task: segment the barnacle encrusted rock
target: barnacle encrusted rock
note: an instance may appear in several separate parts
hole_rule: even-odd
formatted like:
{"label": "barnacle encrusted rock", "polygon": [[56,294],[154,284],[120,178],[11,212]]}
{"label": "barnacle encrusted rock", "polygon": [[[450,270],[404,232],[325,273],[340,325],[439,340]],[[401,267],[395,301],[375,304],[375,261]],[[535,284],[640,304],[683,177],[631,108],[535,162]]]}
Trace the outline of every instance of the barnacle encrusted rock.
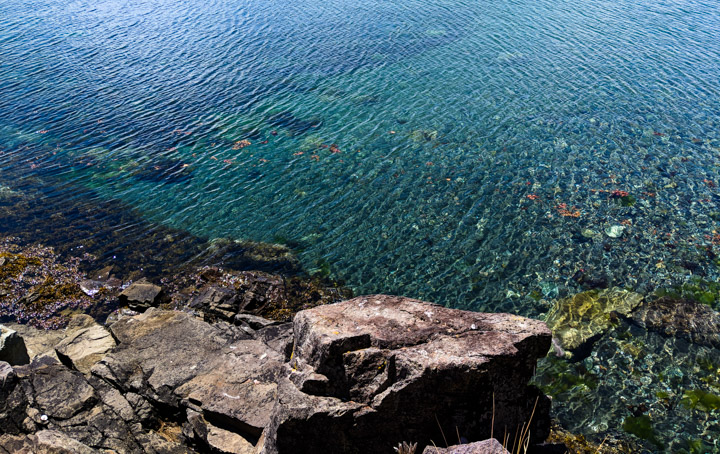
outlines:
{"label": "barnacle encrusted rock", "polygon": [[536,389],[527,385],[537,359],[547,354],[552,336],[544,323],[509,314],[487,314],[455,310],[403,297],[373,295],[299,312],[294,319],[295,343],[288,376],[280,379],[278,399],[265,440],[264,453],[358,452],[388,452],[402,440],[418,441],[420,450],[433,443],[444,445],[442,432],[456,434],[471,440],[483,440],[490,437],[494,405],[494,431],[513,433],[526,424],[535,407],[531,433],[535,440],[543,440],[549,429],[549,400]]}

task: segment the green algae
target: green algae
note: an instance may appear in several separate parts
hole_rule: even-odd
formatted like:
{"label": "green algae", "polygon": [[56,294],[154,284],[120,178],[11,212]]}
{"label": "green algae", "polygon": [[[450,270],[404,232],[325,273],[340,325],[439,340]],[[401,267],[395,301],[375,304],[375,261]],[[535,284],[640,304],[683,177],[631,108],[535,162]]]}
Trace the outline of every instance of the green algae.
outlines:
{"label": "green algae", "polygon": [[598,378],[595,374],[588,372],[582,363],[571,363],[563,359],[551,355],[546,358],[541,366],[543,372],[537,375],[534,379],[536,385],[546,394],[555,397],[572,390],[582,392],[587,392],[598,388]]}
{"label": "green algae", "polygon": [[698,277],[693,277],[689,282],[668,288],[660,289],[653,293],[658,297],[668,297],[674,299],[686,299],[691,300],[705,304],[716,310],[720,310],[720,282],[709,281]]}
{"label": "green algae", "polygon": [[626,207],[632,207],[636,202],[636,198],[631,195],[627,195],[620,198],[619,197],[619,202],[621,206]]}
{"label": "green algae", "polygon": [[652,421],[648,415],[641,415],[639,416],[630,416],[626,417],[623,423],[623,430],[628,433],[632,434],[644,440],[651,442],[659,448],[664,448],[664,444],[659,439],[652,425]]}
{"label": "green algae", "polygon": [[683,441],[681,446],[678,451],[678,454],[704,454],[712,452],[712,448],[708,445],[701,439],[688,439]]}
{"label": "green algae", "polygon": [[720,395],[713,394],[699,389],[695,389],[691,390],[687,390],[683,393],[683,397],[680,402],[685,408],[692,409],[708,412],[716,410],[720,410]]}

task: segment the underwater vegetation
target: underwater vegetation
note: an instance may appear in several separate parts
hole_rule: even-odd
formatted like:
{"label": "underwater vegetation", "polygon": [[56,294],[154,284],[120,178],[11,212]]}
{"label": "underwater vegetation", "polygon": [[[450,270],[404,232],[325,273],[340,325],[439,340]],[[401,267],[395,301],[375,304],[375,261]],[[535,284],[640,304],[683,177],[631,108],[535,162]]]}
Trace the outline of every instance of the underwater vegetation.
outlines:
{"label": "underwater vegetation", "polygon": [[625,418],[622,426],[625,431],[640,438],[651,442],[657,447],[662,449],[665,447],[664,443],[660,440],[656,431],[654,430],[652,421],[650,417],[646,415],[641,415],[639,416],[629,416]]}
{"label": "underwater vegetation", "polygon": [[679,402],[688,409],[698,410],[706,412],[710,412],[716,410],[720,410],[720,395],[704,391],[700,389],[695,389],[691,390],[686,390],[683,394],[682,400]]}

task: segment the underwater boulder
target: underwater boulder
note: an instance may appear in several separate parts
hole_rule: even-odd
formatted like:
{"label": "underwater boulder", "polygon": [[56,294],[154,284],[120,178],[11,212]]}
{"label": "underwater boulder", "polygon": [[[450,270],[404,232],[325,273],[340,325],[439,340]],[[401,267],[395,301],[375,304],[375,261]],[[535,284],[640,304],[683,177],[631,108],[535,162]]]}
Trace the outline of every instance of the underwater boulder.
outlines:
{"label": "underwater boulder", "polygon": [[614,320],[618,315],[627,316],[642,302],[643,296],[637,293],[617,288],[611,288],[598,291],[594,290],[584,292],[565,298],[557,300],[554,306],[547,315],[546,322],[552,331],[555,341],[566,351],[576,352],[584,347],[610,328]]}
{"label": "underwater boulder", "polygon": [[316,119],[305,120],[297,117],[290,111],[284,111],[277,113],[268,118],[267,122],[271,125],[278,127],[284,128],[289,131],[292,135],[296,136],[301,135],[312,129],[317,129],[321,127],[323,123],[322,120]]}
{"label": "underwater boulder", "polygon": [[644,302],[632,315],[632,321],[645,329],[657,332],[665,336],[680,337],[697,344],[714,347],[720,347],[720,314],[705,304],[686,299],[662,297],[655,300]]}

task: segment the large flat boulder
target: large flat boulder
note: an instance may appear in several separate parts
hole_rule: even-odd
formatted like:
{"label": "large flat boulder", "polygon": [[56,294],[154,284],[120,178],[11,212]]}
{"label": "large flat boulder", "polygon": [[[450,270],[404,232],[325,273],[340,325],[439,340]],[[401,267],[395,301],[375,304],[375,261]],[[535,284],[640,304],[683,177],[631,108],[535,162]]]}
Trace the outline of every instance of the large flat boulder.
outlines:
{"label": "large flat boulder", "polygon": [[418,442],[420,450],[431,444],[442,444],[443,433],[458,434],[470,440],[489,439],[491,431],[515,433],[533,416],[530,433],[533,440],[542,441],[549,432],[549,400],[536,389],[527,385],[538,359],[548,352],[552,335],[544,323],[508,314],[487,314],[455,310],[408,298],[374,295],[302,311],[294,319],[295,344],[287,376],[280,380],[278,392],[279,400],[265,435],[264,453],[360,452],[388,452],[402,440]]}
{"label": "large flat boulder", "polygon": [[60,342],[55,348],[56,353],[61,362],[85,374],[89,373],[92,366],[100,360],[108,352],[113,348],[116,344],[112,336],[106,329],[99,325],[93,324],[91,326],[74,331],[67,337]]}

